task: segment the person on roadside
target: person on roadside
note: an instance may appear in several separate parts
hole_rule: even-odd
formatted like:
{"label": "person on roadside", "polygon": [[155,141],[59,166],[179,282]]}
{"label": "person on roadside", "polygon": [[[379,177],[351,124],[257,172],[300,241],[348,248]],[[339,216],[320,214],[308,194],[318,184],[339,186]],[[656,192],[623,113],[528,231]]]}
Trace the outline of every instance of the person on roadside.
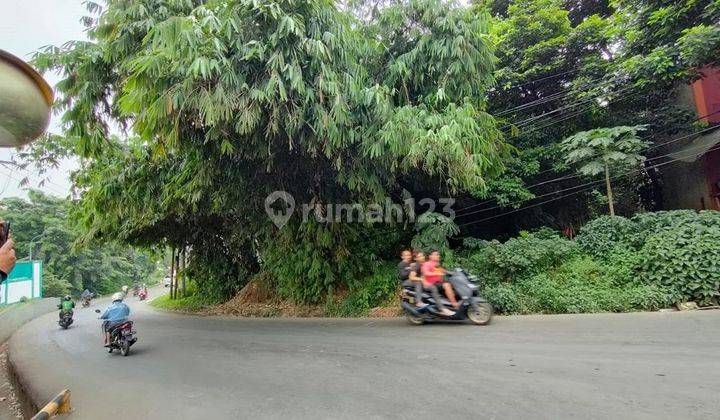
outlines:
{"label": "person on roadside", "polygon": [[459,307],[454,291],[450,283],[445,281],[445,277],[446,273],[445,269],[440,266],[440,254],[438,250],[432,250],[429,255],[429,261],[422,264],[422,272],[424,281],[437,287],[442,287],[446,295],[455,309]]}
{"label": "person on roadside", "polygon": [[112,302],[99,318],[105,320],[102,325],[104,334],[104,344],[107,348],[110,344],[110,336],[112,329],[120,325],[127,320],[130,314],[130,308],[123,302],[124,296],[123,292],[118,292],[112,295]]}
{"label": "person on roadside", "polygon": [[424,306],[421,297],[424,290],[429,291],[436,303],[437,308],[443,315],[448,316],[454,315],[454,312],[444,307],[441,303],[441,296],[437,287],[437,282],[433,272],[428,273],[426,270],[428,261],[426,261],[424,252],[418,250],[415,254],[415,263],[410,278],[411,281],[415,282],[416,296],[420,297],[416,301],[416,306],[420,307]]}
{"label": "person on roadside", "polygon": [[12,239],[8,238],[4,244],[0,248],[0,283],[4,282],[7,278],[9,273],[15,268],[16,258],[14,247],[14,243]]}

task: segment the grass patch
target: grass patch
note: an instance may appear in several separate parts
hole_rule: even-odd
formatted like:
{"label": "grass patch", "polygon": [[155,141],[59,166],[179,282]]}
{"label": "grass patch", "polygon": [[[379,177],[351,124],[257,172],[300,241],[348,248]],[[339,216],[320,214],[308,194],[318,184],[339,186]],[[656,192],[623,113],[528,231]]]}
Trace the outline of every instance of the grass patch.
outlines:
{"label": "grass patch", "polygon": [[171,299],[167,293],[149,302],[151,306],[158,309],[181,312],[198,312],[209,306],[209,303],[204,299],[197,295],[191,295],[183,298]]}

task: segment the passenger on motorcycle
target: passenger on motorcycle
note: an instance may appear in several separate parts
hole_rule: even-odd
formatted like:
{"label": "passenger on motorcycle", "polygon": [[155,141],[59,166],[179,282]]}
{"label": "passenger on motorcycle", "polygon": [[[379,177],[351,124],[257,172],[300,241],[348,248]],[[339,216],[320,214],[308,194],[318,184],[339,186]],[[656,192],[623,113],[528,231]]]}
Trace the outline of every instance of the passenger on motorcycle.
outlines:
{"label": "passenger on motorcycle", "polygon": [[437,304],[437,307],[443,315],[450,316],[454,315],[454,313],[440,304],[441,298],[436,284],[428,280],[423,271],[423,267],[426,265],[425,254],[421,251],[417,251],[415,254],[415,262],[412,266],[412,270],[410,275],[410,279],[415,285],[416,306],[420,307],[424,306],[421,298],[423,290],[429,291]]}
{"label": "passenger on motorcycle", "polygon": [[429,261],[422,264],[422,273],[425,282],[436,286],[441,285],[443,288],[446,295],[455,309],[459,307],[452,285],[448,282],[445,281],[445,277],[446,273],[445,269],[440,266],[440,253],[436,250],[432,250],[429,255]]}
{"label": "passenger on motorcycle", "polygon": [[122,292],[117,292],[112,297],[112,302],[100,317],[100,319],[104,319],[103,325],[104,339],[104,345],[109,347],[110,339],[110,333],[112,329],[120,325],[126,321],[130,313],[130,309],[123,301],[124,296]]}
{"label": "passenger on motorcycle", "polygon": [[409,281],[409,277],[411,270],[412,262],[412,254],[410,250],[403,250],[401,253],[401,260],[398,264],[398,276],[401,283]]}
{"label": "passenger on motorcycle", "polygon": [[59,310],[60,310],[59,315],[61,319],[65,313],[69,313],[72,317],[75,304],[70,295],[65,295],[61,300],[60,304],[57,305]]}

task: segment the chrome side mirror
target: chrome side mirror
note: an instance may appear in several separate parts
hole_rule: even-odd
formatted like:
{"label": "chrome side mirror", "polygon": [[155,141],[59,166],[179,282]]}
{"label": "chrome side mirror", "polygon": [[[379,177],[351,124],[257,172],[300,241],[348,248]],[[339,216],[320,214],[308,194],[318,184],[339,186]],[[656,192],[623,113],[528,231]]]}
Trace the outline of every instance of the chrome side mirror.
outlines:
{"label": "chrome side mirror", "polygon": [[17,147],[26,145],[42,135],[48,127],[53,101],[53,91],[41,75],[21,59],[3,50],[0,50],[0,147]]}

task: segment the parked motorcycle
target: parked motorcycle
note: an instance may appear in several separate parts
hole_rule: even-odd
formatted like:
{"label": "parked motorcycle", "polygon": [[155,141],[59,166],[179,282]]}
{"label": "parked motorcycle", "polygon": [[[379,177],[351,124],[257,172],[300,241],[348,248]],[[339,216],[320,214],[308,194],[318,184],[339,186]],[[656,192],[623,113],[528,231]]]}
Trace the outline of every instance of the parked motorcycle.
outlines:
{"label": "parked motorcycle", "polygon": [[[446,278],[452,285],[460,305],[458,309],[453,308],[449,300],[443,297],[438,305],[430,293],[424,292],[421,297],[416,297],[414,286],[409,285],[403,287],[402,300],[402,307],[409,322],[415,325],[420,325],[435,319],[454,320],[467,320],[477,325],[485,325],[491,322],[493,311],[492,305],[479,294],[479,283],[477,277],[470,275],[460,268],[448,272]],[[449,316],[443,315],[440,310],[442,306],[456,313]],[[420,308],[416,306],[417,299],[421,299],[425,306]]]}
{"label": "parked motorcycle", "polygon": [[[119,350],[122,356],[126,356],[130,353],[130,348],[137,340],[137,336],[136,338],[137,331],[133,329],[133,321],[128,320],[114,327],[110,330],[110,343],[108,347],[108,352],[111,353],[115,350]],[[96,309],[95,312],[100,313],[100,309]]]}
{"label": "parked motorcycle", "polygon": [[73,323],[73,314],[70,312],[64,312],[60,314],[60,319],[58,320],[58,324],[59,324],[61,328],[66,329]]}

